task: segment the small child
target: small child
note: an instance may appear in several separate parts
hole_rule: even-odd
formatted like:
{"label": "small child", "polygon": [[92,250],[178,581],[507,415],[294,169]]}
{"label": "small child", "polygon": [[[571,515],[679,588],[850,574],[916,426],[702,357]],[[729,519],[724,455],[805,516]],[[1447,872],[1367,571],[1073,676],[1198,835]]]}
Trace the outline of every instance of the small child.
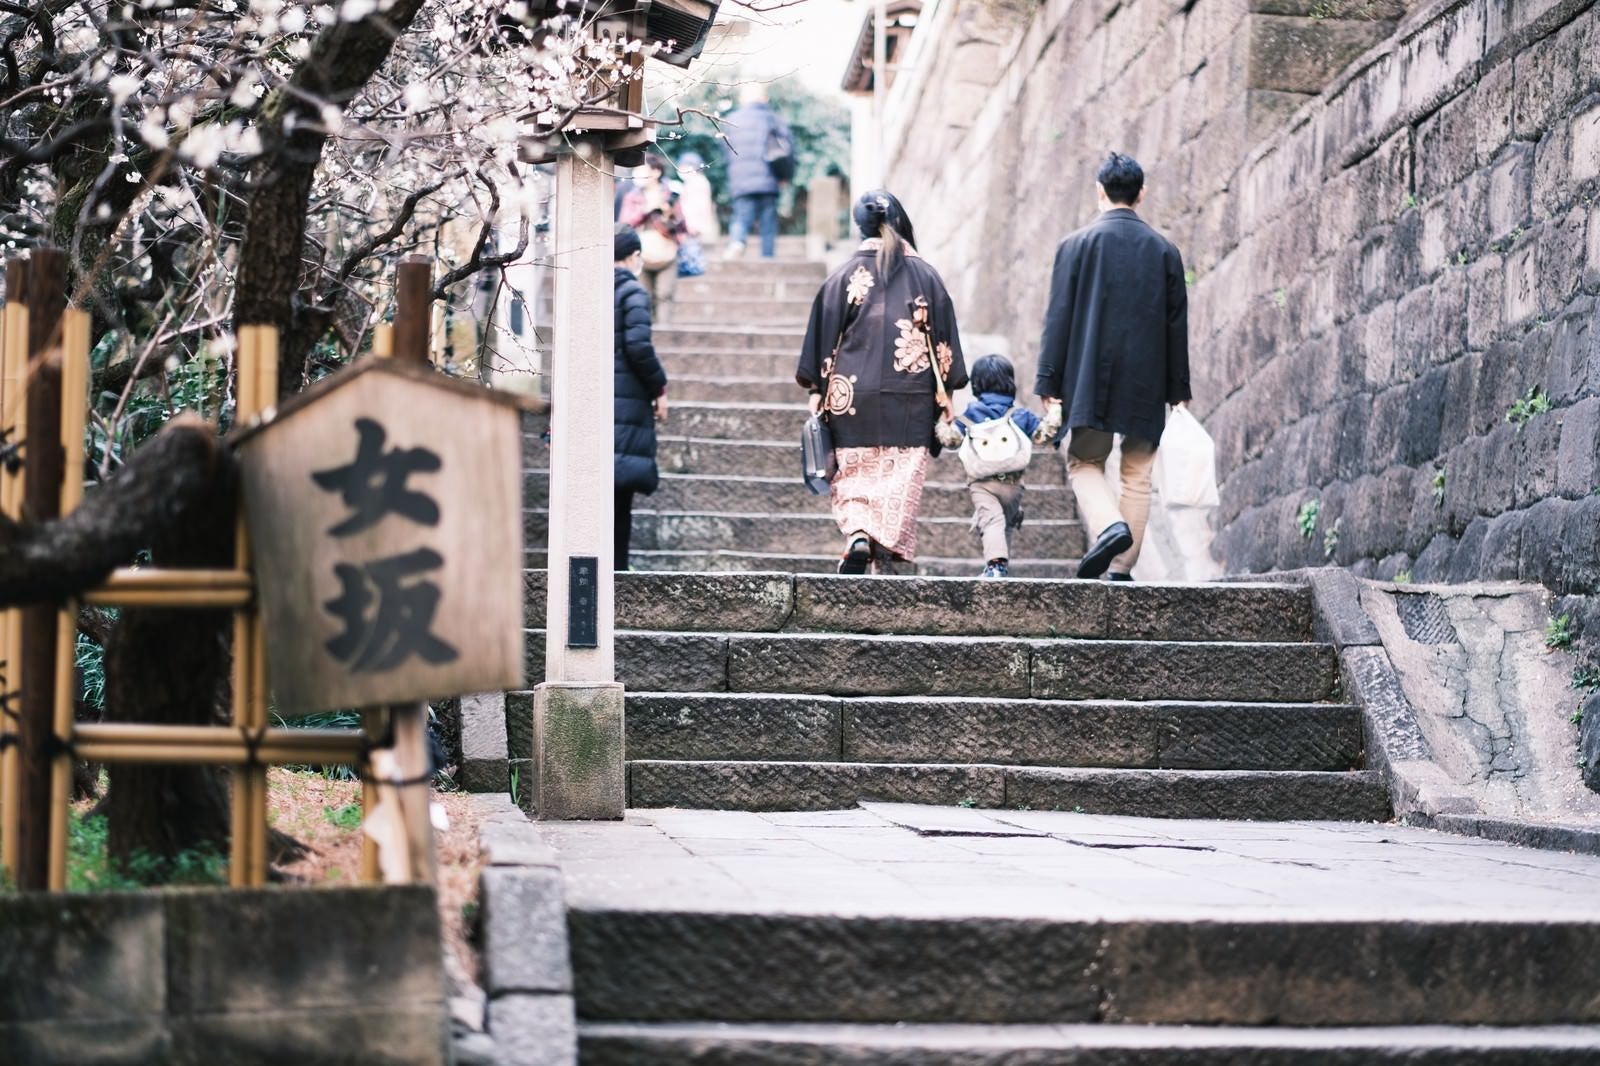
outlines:
{"label": "small child", "polygon": [[[1021,528],[1024,520],[1022,471],[969,481],[968,485],[974,508],[972,528],[979,536],[987,563],[981,575],[984,579],[1008,577],[1010,531]],[[1009,417],[1021,433],[1031,437],[1041,421],[1034,413],[1016,405],[1014,367],[1003,355],[991,354],[980,359],[971,367],[970,382],[975,398],[964,411],[964,421],[976,423]]]}

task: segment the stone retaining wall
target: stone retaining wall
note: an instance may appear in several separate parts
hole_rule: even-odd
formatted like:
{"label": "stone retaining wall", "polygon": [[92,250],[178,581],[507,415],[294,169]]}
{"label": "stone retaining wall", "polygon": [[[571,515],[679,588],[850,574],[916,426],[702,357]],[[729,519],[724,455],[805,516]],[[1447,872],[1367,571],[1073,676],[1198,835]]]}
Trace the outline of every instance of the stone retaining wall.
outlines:
{"label": "stone retaining wall", "polygon": [[442,1066],[449,1058],[440,934],[433,890],[424,887],[182,890],[86,895],[0,895],[0,1059],[10,1066],[74,1066],[239,1063],[361,1063],[365,1066]]}
{"label": "stone retaining wall", "polygon": [[[1146,217],[1177,240],[1190,266],[1195,407],[1217,440],[1222,490],[1215,550],[1230,572],[1257,572],[1336,562],[1375,577],[1409,573],[1417,580],[1517,579],[1544,583],[1561,594],[1593,593],[1600,585],[1600,351],[1594,312],[1600,273],[1600,14],[1589,0],[1448,0],[1414,9],[1397,22],[1317,19],[1319,10],[1401,17],[1400,8],[1300,5],[1294,0],[1132,0],[1052,0],[990,68],[989,104],[962,125],[945,125],[945,100],[961,75],[906,85],[890,184],[909,202],[925,253],[951,281],[965,325],[1009,334],[1020,364],[1033,365],[1051,256],[1059,237],[1092,217],[1092,163],[1111,147],[1135,153],[1150,174]],[[920,64],[956,72],[963,34],[949,3],[939,2]],[[1550,407],[1516,427],[1506,416],[1533,389]]]}

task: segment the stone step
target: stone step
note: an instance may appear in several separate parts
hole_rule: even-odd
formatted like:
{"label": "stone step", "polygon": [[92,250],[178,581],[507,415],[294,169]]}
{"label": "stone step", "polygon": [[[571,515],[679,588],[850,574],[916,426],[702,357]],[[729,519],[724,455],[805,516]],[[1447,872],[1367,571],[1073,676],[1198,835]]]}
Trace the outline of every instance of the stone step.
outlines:
{"label": "stone step", "polygon": [[[568,914],[580,1019],[598,1021],[834,1022],[980,1024],[1121,1022],[1130,1024],[1290,1026],[1467,1025],[1591,1025],[1600,1020],[1600,1002],[1593,996],[1591,956],[1600,928],[1592,922],[1440,917],[1434,921],[1316,920],[1275,921],[1244,912],[1207,921],[898,916],[623,910],[574,907]],[[1450,1062],[1430,1055],[1415,1062]],[[1367,1063],[1354,1056],[1340,1066]]]}
{"label": "stone step", "polygon": [[[1339,669],[1333,648],[1321,644],[1145,641],[788,633],[617,632],[616,639],[617,678],[631,691],[684,692],[783,692],[845,696],[970,696],[1074,700],[1169,700],[1262,703],[1311,703],[1334,697]],[[525,638],[526,677],[543,677],[544,632],[531,628]]]}
{"label": "stone step", "polygon": [[1086,1024],[981,1026],[944,1024],[582,1023],[578,1032],[580,1061],[586,1066],[707,1066],[738,1063],[742,1066],[910,1066],[936,1063],[940,1066],[1423,1066],[1587,1066],[1595,1061],[1600,1027],[1570,1026],[1492,1028],[1480,1026],[1352,1027],[1339,1028],[1207,1027]]}
{"label": "stone step", "polygon": [[[792,479],[798,484],[800,467],[799,435],[798,428],[792,440],[727,440],[665,435],[658,438],[658,464],[663,474],[685,474],[738,477]],[[1037,488],[1065,485],[1065,466],[1058,455],[1046,449],[1037,449],[1025,475],[1025,482],[1031,492]],[[942,483],[964,483],[965,473],[957,456],[947,451],[931,461],[929,480]],[[525,467],[530,471],[548,469],[549,446],[534,437],[525,439]],[[825,505],[825,497],[812,497]]]}
{"label": "stone step", "polygon": [[775,404],[740,404],[689,402],[670,404],[668,420],[660,427],[663,434],[676,436],[733,440],[795,440],[797,453],[801,430],[808,417],[803,395],[797,390],[796,402]]}
{"label": "stone step", "polygon": [[[738,513],[828,511],[828,498],[812,494],[797,476],[763,478],[727,475],[698,475],[664,474],[656,492],[635,498],[635,508],[664,512],[734,512]],[[965,482],[931,481],[923,488],[922,517],[971,519],[972,498]],[[1069,490],[1057,485],[1031,485],[1024,496],[1026,521],[1075,519],[1075,502]],[[542,469],[528,472],[526,486],[533,499],[548,498],[548,473]],[[952,473],[937,462],[932,472],[937,475]]]}
{"label": "stone step", "polygon": [[757,329],[734,325],[677,325],[665,323],[653,328],[653,341],[658,350],[677,351],[686,349],[727,350],[781,350],[793,352],[797,358],[804,338],[804,328],[764,327]]}
{"label": "stone step", "polygon": [[814,292],[801,299],[775,299],[715,294],[706,299],[687,298],[681,293],[675,294],[670,306],[668,316],[663,317],[662,324],[683,327],[692,324],[754,326],[775,325],[804,329],[811,310]]}
{"label": "stone step", "polygon": [[[643,632],[798,632],[1017,637],[1292,644],[1309,640],[1312,626],[1311,594],[1306,586],[1276,583],[1197,585],[1038,580],[985,581],[972,578],[849,577],[768,573],[617,574],[615,598],[618,628]],[[548,574],[532,569],[523,575],[526,616],[535,627],[543,623]]]}
{"label": "stone step", "polygon": [[[1149,769],[1344,771],[1358,767],[1363,753],[1360,709],[1336,704],[1144,703],[899,697],[837,699],[819,696],[763,694],[628,693],[626,720],[628,757],[635,760],[852,762],[857,763],[985,763],[1032,766]],[[531,758],[531,739],[526,753],[513,752],[512,758]]]}
{"label": "stone step", "polygon": [[[636,501],[632,525],[632,546],[638,550],[701,551],[729,550],[787,554],[826,554],[830,549],[843,552],[843,540],[831,515],[825,511],[814,513],[729,513],[652,511],[647,501]],[[1078,559],[1085,545],[1081,527],[1075,519],[1038,519],[1029,521],[1010,538],[1011,550],[1020,557]],[[943,557],[980,557],[980,541],[970,527],[970,516],[944,517],[923,515],[918,524],[918,552]],[[524,545],[531,551],[548,543],[548,512],[540,507],[524,510]]]}
{"label": "stone step", "polygon": [[[777,570],[791,574],[837,574],[839,559],[836,554],[798,554],[725,551],[632,551],[630,556],[632,571],[640,573],[745,573]],[[920,556],[913,566],[900,568],[899,573],[909,576],[973,577],[983,573],[984,561],[976,554],[957,558]],[[1018,558],[1011,561],[1011,573],[1018,578],[1066,579],[1074,576],[1078,564],[1071,560],[1035,560]],[[526,565],[531,568],[545,568],[548,556],[542,549],[525,552]]]}
{"label": "stone step", "polygon": [[[970,578],[981,575],[985,565],[980,552],[967,557],[956,558],[920,556],[912,569],[914,576]],[[1018,579],[1047,579],[1058,580],[1075,578],[1079,560],[1073,559],[1032,559],[1019,557],[1011,560],[1009,565],[1011,576]],[[824,572],[836,573],[835,569]]]}
{"label": "stone step", "polygon": [[819,270],[813,275],[791,276],[781,273],[769,276],[752,276],[736,264],[710,272],[700,277],[680,278],[676,295],[681,299],[762,299],[803,300],[808,303],[813,300],[825,275]]}
{"label": "stone step", "polygon": [[809,280],[815,288],[827,277],[826,264],[796,256],[788,256],[765,259],[749,249],[745,256],[736,260],[723,260],[715,249],[707,257],[705,278],[715,283],[725,279],[766,280],[770,279]]}
{"label": "stone step", "polygon": [[1387,788],[1378,772],[1343,772],[1052,768],[960,763],[875,763],[768,761],[658,761],[631,759],[628,763],[628,806],[632,808],[676,808],[751,811],[813,811],[846,809],[866,801],[1057,811],[1136,817],[1272,821],[1311,820],[1386,821],[1391,812]]}
{"label": "stone step", "polygon": [[792,404],[804,409],[806,394],[794,381],[800,346],[797,340],[790,349],[752,349],[692,347],[674,349],[657,346],[657,353],[669,378],[669,398],[674,401],[696,401],[695,397],[682,393],[680,385],[685,378],[753,378],[765,381],[782,381],[786,387],[781,393],[768,389],[768,399],[728,399],[719,401],[745,404],[766,403]]}
{"label": "stone step", "polygon": [[[738,367],[736,375],[706,375],[674,373],[670,367],[670,399],[675,402],[709,402],[742,404],[803,403],[805,395],[792,378],[776,374],[769,376],[749,376],[746,367]],[[783,364],[792,369],[795,360],[793,356],[783,357]],[[670,362],[674,357],[662,356]]]}
{"label": "stone step", "polygon": [[[1445,1034],[1435,1026],[1594,1026],[1600,1019],[1592,962],[1600,939],[1600,907],[1589,890],[1600,862],[1382,823],[1173,820],[865,803],[860,810],[796,813],[649,810],[610,824],[546,823],[543,832],[561,858],[579,1023],[882,1024],[914,1042],[923,1025],[1090,1025],[1085,1042],[1127,1040],[1126,1056],[1012,1056],[1006,1063],[1145,1064],[1139,1049],[1170,1039],[1145,1026],[1194,1026],[1169,1035],[1197,1047],[1290,1040],[1338,1046],[1336,1027],[1425,1026],[1435,1049],[1516,1038],[1504,1028]],[[960,1063],[942,1056],[848,1057],[835,1045],[832,1056],[778,1059],[789,1062]],[[1368,1030],[1337,1066],[1365,1066],[1360,1045],[1384,1046],[1393,1037]],[[1371,775],[1213,774],[1237,780],[1360,779]],[[1178,779],[1181,773],[1089,771],[1102,777]],[[1227,1059],[1159,1058],[1250,1066],[1262,1061],[1247,1053]],[[705,1045],[700,1062],[748,1062]],[[1407,1063],[1452,1063],[1455,1058],[1423,1051]],[[1248,1036],[1224,1033],[1220,1026],[1250,1027]]]}

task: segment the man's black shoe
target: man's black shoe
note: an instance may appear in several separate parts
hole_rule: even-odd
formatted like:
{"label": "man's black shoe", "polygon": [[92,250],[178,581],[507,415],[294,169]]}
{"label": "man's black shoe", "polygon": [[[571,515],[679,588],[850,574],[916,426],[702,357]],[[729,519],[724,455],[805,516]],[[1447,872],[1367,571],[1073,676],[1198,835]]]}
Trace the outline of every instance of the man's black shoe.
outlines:
{"label": "man's black shoe", "polygon": [[1129,573],[1112,572],[1108,576],[1108,580],[1114,582],[1131,582],[1134,580]]}
{"label": "man's black shoe", "polygon": [[1134,540],[1130,529],[1126,522],[1115,522],[1102,532],[1094,544],[1083,557],[1076,575],[1081,579],[1093,579],[1101,576],[1117,556],[1131,548]]}

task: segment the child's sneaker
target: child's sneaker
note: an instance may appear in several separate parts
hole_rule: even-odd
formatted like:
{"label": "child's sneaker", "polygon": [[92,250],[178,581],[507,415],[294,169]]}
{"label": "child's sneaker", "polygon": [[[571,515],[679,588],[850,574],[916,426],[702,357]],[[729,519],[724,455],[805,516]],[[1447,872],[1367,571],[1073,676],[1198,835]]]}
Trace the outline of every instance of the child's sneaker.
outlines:
{"label": "child's sneaker", "polygon": [[993,579],[1004,578],[1008,576],[1008,569],[1007,560],[989,560],[980,577],[986,579]]}

